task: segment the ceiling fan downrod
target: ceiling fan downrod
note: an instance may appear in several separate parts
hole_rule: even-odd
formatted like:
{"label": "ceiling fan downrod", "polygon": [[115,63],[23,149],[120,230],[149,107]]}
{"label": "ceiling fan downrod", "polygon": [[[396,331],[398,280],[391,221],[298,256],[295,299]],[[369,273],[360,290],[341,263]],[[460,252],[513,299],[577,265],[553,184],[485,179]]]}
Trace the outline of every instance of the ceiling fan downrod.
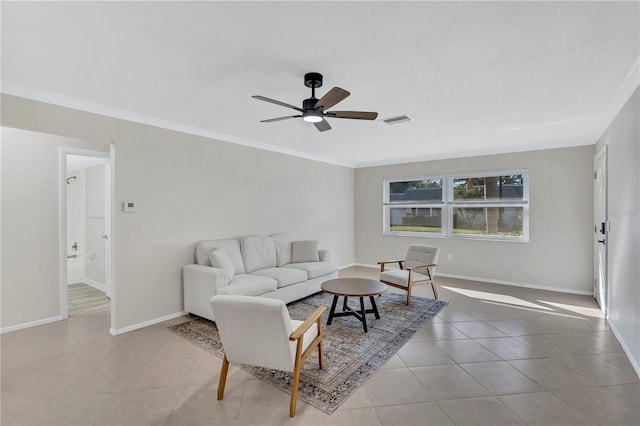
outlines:
{"label": "ceiling fan downrod", "polygon": [[320,73],[312,72],[305,74],[304,83],[306,87],[310,87],[312,90],[312,94],[311,99],[316,99],[315,94],[315,89],[322,87],[323,77]]}

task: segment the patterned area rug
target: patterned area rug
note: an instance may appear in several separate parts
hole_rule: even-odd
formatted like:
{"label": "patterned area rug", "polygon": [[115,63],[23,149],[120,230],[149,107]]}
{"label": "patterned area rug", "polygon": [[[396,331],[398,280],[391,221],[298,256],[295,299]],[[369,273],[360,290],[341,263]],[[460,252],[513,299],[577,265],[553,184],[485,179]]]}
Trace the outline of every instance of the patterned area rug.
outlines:
{"label": "patterned area rug", "polygon": [[[334,411],[374,373],[392,357],[410,338],[418,330],[448,304],[444,301],[427,299],[413,296],[411,305],[406,305],[406,295],[388,292],[375,299],[381,317],[378,321],[373,314],[367,314],[368,333],[364,333],[362,323],[352,316],[334,318],[330,326],[325,326],[333,296],[321,292],[287,305],[292,319],[303,320],[319,306],[327,306],[327,311],[323,314],[324,348],[324,369],[318,369],[317,352],[308,359],[301,373],[298,396],[305,402],[329,414]],[[191,320],[168,328],[196,345],[222,358],[223,349],[215,323],[196,316]],[[251,366],[240,365],[244,370],[272,384],[285,391],[290,392],[292,373]],[[349,306],[359,306],[358,298],[349,298]],[[343,299],[341,296],[338,303],[337,311],[341,310]],[[365,297],[365,308],[370,309],[369,300]]]}

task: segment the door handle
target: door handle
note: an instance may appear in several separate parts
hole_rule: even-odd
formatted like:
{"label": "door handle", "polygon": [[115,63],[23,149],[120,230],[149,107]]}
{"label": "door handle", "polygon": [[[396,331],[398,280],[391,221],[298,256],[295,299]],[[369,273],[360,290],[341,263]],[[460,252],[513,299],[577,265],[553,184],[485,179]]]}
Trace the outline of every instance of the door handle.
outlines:
{"label": "door handle", "polygon": [[108,240],[108,235],[104,234],[106,235],[102,235],[102,238],[106,240]]}
{"label": "door handle", "polygon": [[606,243],[605,239],[601,240],[598,240],[598,243],[603,243],[601,244],[606,245]]}

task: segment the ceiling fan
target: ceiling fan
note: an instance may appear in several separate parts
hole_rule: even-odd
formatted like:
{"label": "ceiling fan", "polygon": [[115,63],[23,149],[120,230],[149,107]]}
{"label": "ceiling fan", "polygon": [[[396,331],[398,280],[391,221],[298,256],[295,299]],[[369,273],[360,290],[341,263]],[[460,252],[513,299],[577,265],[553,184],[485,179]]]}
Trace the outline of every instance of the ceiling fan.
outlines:
{"label": "ceiling fan", "polygon": [[264,120],[260,121],[266,123],[296,118],[301,118],[305,121],[313,123],[319,131],[326,131],[332,128],[324,118],[337,118],[367,120],[376,120],[378,112],[348,111],[326,111],[330,108],[334,106],[349,96],[350,92],[338,87],[334,87],[321,98],[318,100],[315,96],[315,89],[321,87],[323,82],[323,76],[319,73],[312,72],[305,74],[304,81],[305,86],[310,87],[312,91],[311,97],[303,101],[302,108],[262,96],[258,95],[251,96],[252,98],[272,103],[299,111],[301,114]]}

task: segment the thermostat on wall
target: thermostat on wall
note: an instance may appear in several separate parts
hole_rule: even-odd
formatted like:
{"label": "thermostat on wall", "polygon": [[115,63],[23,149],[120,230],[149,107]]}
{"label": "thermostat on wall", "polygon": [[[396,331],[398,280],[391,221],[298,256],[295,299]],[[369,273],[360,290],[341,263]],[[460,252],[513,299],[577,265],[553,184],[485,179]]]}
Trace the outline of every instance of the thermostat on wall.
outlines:
{"label": "thermostat on wall", "polygon": [[134,212],[136,211],[135,204],[133,201],[124,201],[123,204],[123,212]]}

